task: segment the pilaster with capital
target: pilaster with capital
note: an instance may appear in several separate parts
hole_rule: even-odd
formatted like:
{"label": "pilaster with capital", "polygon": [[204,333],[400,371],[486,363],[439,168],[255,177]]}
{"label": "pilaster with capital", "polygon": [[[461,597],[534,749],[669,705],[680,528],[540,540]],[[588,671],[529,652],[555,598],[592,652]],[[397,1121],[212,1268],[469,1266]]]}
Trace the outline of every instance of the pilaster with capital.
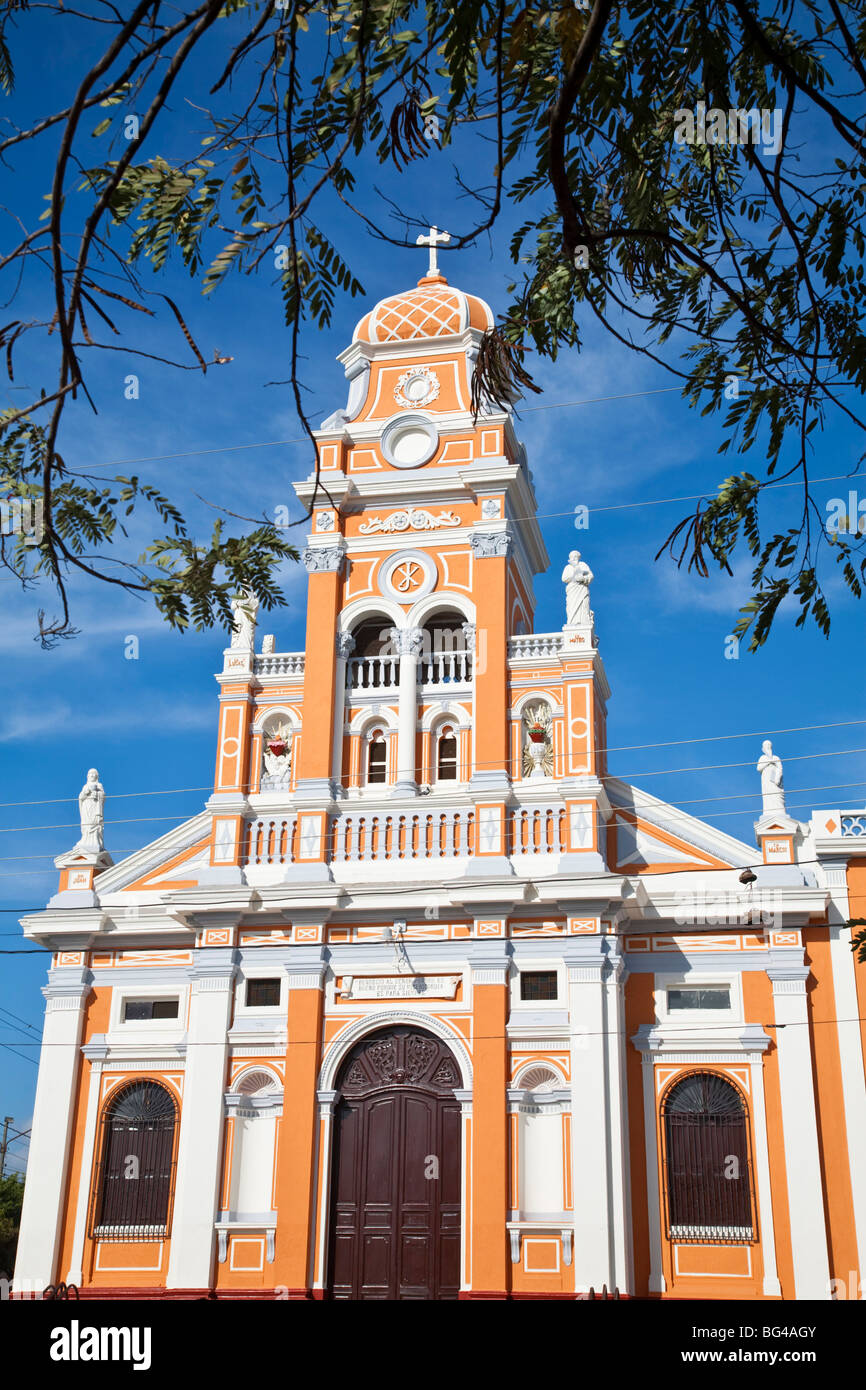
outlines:
{"label": "pilaster with capital", "polygon": [[82,967],[50,969],[48,984],[43,990],[46,1005],[29,1150],[28,1166],[15,1268],[15,1286],[29,1280],[29,1287],[48,1286],[61,1276],[57,1267],[65,1208],[69,1158],[72,1147],[73,1123],[81,1058],[80,1049],[85,1013],[85,1002],[91,986],[90,971]]}
{"label": "pilaster with capital", "polygon": [[346,542],[340,537],[324,545],[308,546],[302,557],[309,574],[307,601],[306,645],[305,649],[303,727],[299,757],[297,789],[303,799],[305,782],[311,791],[330,785],[335,758],[336,706],[345,685],[345,659],[337,647],[338,621],[346,562]]}
{"label": "pilaster with capital", "polygon": [[795,1287],[792,1295],[798,1299],[830,1299],[830,1279],[827,1227],[824,1208],[822,1172],[820,1158],[806,987],[810,974],[801,950],[781,949],[771,951],[772,962],[766,971],[773,988],[776,1042],[782,1106],[782,1121]]}
{"label": "pilaster with capital", "polygon": [[193,951],[194,964],[191,970],[187,1048],[176,1170],[173,1229],[183,1235],[172,1241],[167,1280],[168,1288],[206,1288],[211,1286],[224,1131],[224,1095],[228,1045],[227,1035],[231,1017],[233,992],[237,969],[237,953],[234,947],[205,947]]}
{"label": "pilaster with capital", "polygon": [[574,1264],[576,1292],[585,1292],[592,1286],[631,1292],[632,1262],[628,1215],[629,1175],[625,1096],[624,1022],[621,977],[624,963],[612,936],[600,934],[570,940],[564,951],[567,971],[574,1144],[572,1148],[572,1184],[574,1196]]}

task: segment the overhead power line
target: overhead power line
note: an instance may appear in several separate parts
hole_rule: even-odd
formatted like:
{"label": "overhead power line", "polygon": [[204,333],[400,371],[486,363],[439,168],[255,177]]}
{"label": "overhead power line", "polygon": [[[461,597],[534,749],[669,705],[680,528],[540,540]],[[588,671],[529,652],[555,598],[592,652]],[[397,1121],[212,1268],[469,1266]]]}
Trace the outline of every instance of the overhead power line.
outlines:
{"label": "overhead power line", "polygon": [[[829,723],[771,729],[754,730],[738,733],[722,734],[633,745],[607,746],[596,750],[599,756],[619,751],[642,751],[651,749],[750,738],[764,738],[784,734],[819,731],[845,727],[866,725],[866,719],[851,719]],[[108,799],[135,798],[149,796],[188,794],[213,791],[212,784],[198,787],[157,789],[135,792],[112,792]],[[0,803],[0,809],[28,806],[75,803],[78,799],[77,795],[57,798]]]}

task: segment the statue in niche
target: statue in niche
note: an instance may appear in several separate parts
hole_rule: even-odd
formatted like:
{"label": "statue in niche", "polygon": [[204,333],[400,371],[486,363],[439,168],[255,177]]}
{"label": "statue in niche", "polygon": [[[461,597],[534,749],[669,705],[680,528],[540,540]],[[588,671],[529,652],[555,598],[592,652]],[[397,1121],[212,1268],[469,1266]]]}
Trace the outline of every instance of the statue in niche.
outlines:
{"label": "statue in niche", "polygon": [[573,550],[569,553],[568,562],[563,571],[561,578],[566,587],[566,626],[590,625],[592,619],[589,603],[589,586],[594,577],[589,565],[582,561],[579,550]]}
{"label": "statue in niche", "polygon": [[231,648],[247,651],[253,651],[255,638],[256,618],[259,601],[256,595],[250,590],[233,598],[231,604],[233,615],[233,630],[231,640]]}
{"label": "statue in niche", "polygon": [[92,768],[88,771],[86,781],[79,795],[79,802],[81,837],[75,848],[75,852],[97,855],[104,852],[104,806],[105,794],[96,769]]}
{"label": "statue in niche", "polygon": [[263,742],[263,761],[262,790],[283,788],[288,785],[291,777],[292,763],[291,732],[287,725],[281,724],[276,730],[265,732]]}
{"label": "statue in niche", "polygon": [[773,753],[771,740],[765,740],[762,745],[762,754],[755,768],[760,774],[763,805],[762,816],[775,815],[786,815],[783,781],[783,767],[781,759]]}

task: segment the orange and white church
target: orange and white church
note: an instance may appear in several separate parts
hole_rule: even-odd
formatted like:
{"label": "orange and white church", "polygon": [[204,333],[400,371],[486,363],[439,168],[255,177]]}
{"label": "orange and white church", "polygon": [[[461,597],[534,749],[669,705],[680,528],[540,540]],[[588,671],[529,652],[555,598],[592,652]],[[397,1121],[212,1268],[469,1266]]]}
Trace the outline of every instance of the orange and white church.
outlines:
{"label": "orange and white church", "polygon": [[561,611],[535,623],[533,577],[549,568],[527,457],[507,409],[470,410],[470,374],[492,311],[480,298],[450,286],[436,267],[434,230],[428,275],[365,313],[342,355],[349,400],[316,431],[324,493],[312,477],[294,484],[300,501],[314,504],[303,558],[309,577],[305,650],[288,652],[257,631],[255,595],[240,596],[220,675],[214,790],[201,813],[117,864],[106,850],[103,784],[92,768],[80,796],[82,839],[57,861],[61,881],[45,910],[23,918],[25,936],[53,951],[16,1275],[18,1290],[67,1280],[92,1298],[419,1300],[633,1298],[821,1299],[858,1296],[866,1255],[866,1089],[864,1083],[866,968],[855,963],[845,922],[866,909],[866,812],[820,812],[804,823],[786,814],[781,763],[766,742],[755,773],[756,845],[744,843],[607,774],[607,682],[590,601],[592,570],[576,551],[564,561]]}

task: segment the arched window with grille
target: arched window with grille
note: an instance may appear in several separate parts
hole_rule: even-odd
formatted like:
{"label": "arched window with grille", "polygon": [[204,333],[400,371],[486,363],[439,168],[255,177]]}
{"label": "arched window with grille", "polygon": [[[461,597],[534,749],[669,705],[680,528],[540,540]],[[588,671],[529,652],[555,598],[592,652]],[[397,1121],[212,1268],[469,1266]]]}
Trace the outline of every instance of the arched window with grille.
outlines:
{"label": "arched window with grille", "polygon": [[676,1082],[665,1094],[662,1109],[668,1238],[679,1241],[718,1242],[743,1242],[755,1239],[753,1189],[746,1106],[737,1087],[715,1072],[694,1072]]}
{"label": "arched window with grille", "polygon": [[367,763],[367,784],[384,784],[387,780],[387,743],[386,736],[383,730],[377,729],[372,732],[368,746]]}
{"label": "arched window with grille", "polygon": [[444,725],[439,729],[436,741],[436,771],[437,781],[457,780],[458,751],[457,735],[452,725]]}
{"label": "arched window with grille", "polygon": [[125,1086],[109,1100],[102,1114],[99,1150],[99,1163],[92,1203],[91,1232],[96,1239],[121,1241],[162,1239],[169,1234],[175,1158],[175,1139],[177,1124],[177,1108],[171,1093],[161,1084],[147,1079]]}

